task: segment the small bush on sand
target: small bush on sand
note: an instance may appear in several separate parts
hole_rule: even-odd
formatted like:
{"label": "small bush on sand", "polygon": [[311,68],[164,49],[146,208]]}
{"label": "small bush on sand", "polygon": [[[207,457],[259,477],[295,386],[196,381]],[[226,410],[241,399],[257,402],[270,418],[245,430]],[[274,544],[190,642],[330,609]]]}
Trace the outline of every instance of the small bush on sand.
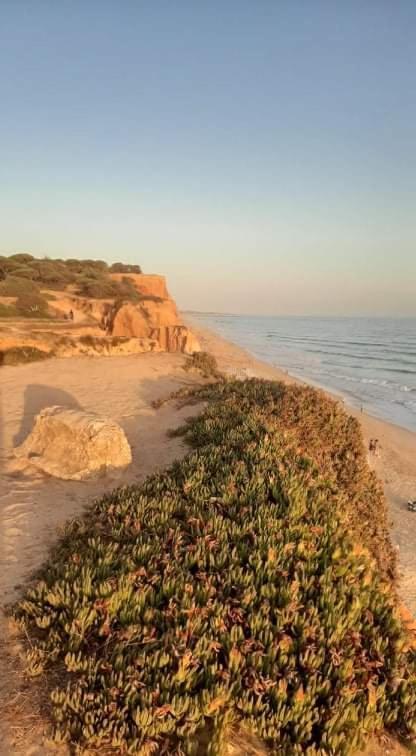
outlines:
{"label": "small bush on sand", "polygon": [[23,346],[21,347],[15,347],[4,350],[0,350],[0,365],[17,365],[47,359],[53,356],[53,352],[47,352],[31,346]]}
{"label": "small bush on sand", "polygon": [[95,345],[96,341],[96,337],[91,334],[84,334],[79,337],[79,342],[85,346],[91,347]]}
{"label": "small bush on sand", "polygon": [[44,297],[35,293],[30,293],[26,294],[23,294],[18,297],[16,303],[17,316],[28,318],[46,318],[50,317],[48,310],[48,303]]}
{"label": "small bush on sand", "polygon": [[186,361],[184,367],[185,370],[193,370],[198,372],[205,378],[213,378],[218,379],[222,377],[222,374],[219,370],[215,356],[207,352],[202,351],[200,352],[194,352]]}
{"label": "small bush on sand", "polygon": [[15,306],[13,305],[6,305],[2,303],[0,303],[0,318],[16,317],[17,315],[17,311]]}
{"label": "small bush on sand", "polygon": [[[252,732],[274,753],[320,755],[349,753],[366,733],[385,727],[416,732],[416,653],[407,648],[390,584],[385,582],[367,548],[371,534],[363,530],[364,547],[349,528],[348,497],[367,496],[371,481],[364,472],[354,481],[364,453],[357,428],[335,404],[321,406],[321,395],[301,388],[293,392],[278,384],[249,381],[223,383],[197,390],[209,405],[180,431],[195,450],[186,459],[141,485],[120,489],[99,501],[85,520],[72,523],[39,582],[28,592],[17,612],[31,639],[30,663],[33,674],[49,668],[59,672],[60,686],[52,693],[58,737],[86,750],[168,754],[220,754],[231,729]],[[281,421],[290,411],[290,429],[282,429]],[[316,430],[318,439],[310,435],[311,454],[304,435]],[[312,407],[323,410],[323,419],[314,417]]]}

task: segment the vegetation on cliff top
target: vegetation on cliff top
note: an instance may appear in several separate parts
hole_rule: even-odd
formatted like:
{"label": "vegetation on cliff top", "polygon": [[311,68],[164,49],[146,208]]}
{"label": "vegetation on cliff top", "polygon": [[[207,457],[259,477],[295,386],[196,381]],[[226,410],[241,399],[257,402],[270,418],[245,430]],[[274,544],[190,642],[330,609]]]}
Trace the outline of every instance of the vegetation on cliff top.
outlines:
{"label": "vegetation on cliff top", "polygon": [[392,591],[394,557],[388,541],[382,492],[367,466],[358,424],[333,402],[312,389],[254,380],[225,382],[200,388],[192,398],[208,401],[200,416],[192,419],[179,431],[194,449],[183,461],[140,485],[118,490],[99,501],[85,520],[72,523],[37,583],[16,610],[31,639],[30,666],[33,675],[48,669],[59,671],[60,686],[52,693],[57,737],[90,748],[109,748],[137,753],[220,753],[230,729],[255,732],[272,751],[284,754],[346,754],[369,732],[388,726],[412,735],[416,730],[416,653],[407,647]]}
{"label": "vegetation on cliff top", "polygon": [[[110,273],[141,273],[140,266],[121,263],[116,263],[110,266],[106,262],[97,260],[67,260],[37,259],[28,254],[17,254],[9,257],[0,257],[0,296],[9,297],[17,297],[16,306],[3,305],[0,313],[0,317],[46,317],[48,308],[48,301],[42,290],[47,289],[65,290],[69,285],[76,295],[93,298],[115,298],[138,302],[140,295],[128,277],[116,282],[110,278]],[[30,296],[38,300],[36,308],[27,308],[21,298]]]}

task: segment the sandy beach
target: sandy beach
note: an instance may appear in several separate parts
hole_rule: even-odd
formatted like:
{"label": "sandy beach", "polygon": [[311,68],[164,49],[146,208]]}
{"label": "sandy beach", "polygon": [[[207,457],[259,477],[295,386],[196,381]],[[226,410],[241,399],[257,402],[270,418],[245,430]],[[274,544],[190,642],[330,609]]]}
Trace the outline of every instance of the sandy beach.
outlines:
{"label": "sandy beach", "polygon": [[[68,519],[78,516],[94,498],[117,486],[140,481],[150,473],[167,465],[187,451],[181,440],[167,436],[167,430],[177,426],[198,407],[178,409],[172,401],[156,411],[151,407],[152,401],[166,396],[174,390],[200,379],[182,369],[186,358],[180,354],[143,354],[134,356],[57,359],[16,367],[3,367],[0,373],[1,413],[0,436],[0,459],[2,470],[0,489],[0,594],[2,608],[15,600],[33,572],[43,563],[61,528]],[[13,450],[25,437],[32,427],[35,416],[42,408],[56,404],[73,408],[80,408],[110,417],[122,426],[132,447],[133,463],[119,478],[103,478],[89,482],[63,481],[50,478],[22,465],[14,458]],[[384,485],[390,509],[393,542],[399,548],[400,594],[409,609],[416,615],[416,515],[407,511],[406,500],[416,494],[416,434],[351,409],[361,422],[365,439],[378,437],[381,447],[380,456],[370,460]],[[3,713],[0,754],[45,754],[45,746],[41,744],[43,696],[34,700],[32,690],[19,671],[19,644],[14,641],[2,611],[1,620],[1,643],[0,706]],[[289,382],[294,380],[284,372],[255,359],[242,349],[205,330],[196,329],[203,349],[215,355],[222,371],[241,378],[256,376]]]}

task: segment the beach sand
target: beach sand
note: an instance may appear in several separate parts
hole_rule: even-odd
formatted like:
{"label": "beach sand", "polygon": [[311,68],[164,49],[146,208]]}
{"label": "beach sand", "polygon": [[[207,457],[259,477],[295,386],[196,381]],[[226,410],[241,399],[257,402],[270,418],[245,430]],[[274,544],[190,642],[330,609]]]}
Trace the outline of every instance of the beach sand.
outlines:
{"label": "beach sand", "polygon": [[[141,481],[150,473],[162,468],[185,453],[186,449],[181,439],[168,437],[167,430],[181,424],[186,417],[198,411],[197,407],[178,408],[172,402],[155,411],[151,405],[152,401],[166,396],[174,390],[199,380],[197,376],[184,371],[185,356],[178,354],[149,354],[132,356],[56,359],[15,367],[3,367],[0,372],[0,461],[2,472],[0,488],[0,604],[4,607],[16,599],[33,572],[43,563],[66,520],[80,515],[93,499],[117,486]],[[24,467],[14,458],[13,448],[23,440],[32,427],[35,416],[43,407],[55,405],[80,408],[110,417],[122,426],[132,447],[133,464],[117,478],[102,478],[90,482],[59,481]],[[416,495],[416,434],[349,409],[361,421],[365,439],[377,437],[381,445],[380,457],[369,460],[384,483],[391,513],[393,542],[398,546],[401,575],[400,593],[407,606],[416,614],[416,515],[408,512],[405,505],[408,498]],[[21,648],[4,613],[0,610],[0,755],[22,754],[36,756],[47,752],[42,740],[45,706],[42,688],[24,680],[20,658]],[[257,360],[243,350],[208,331],[195,327],[203,349],[215,355],[221,370],[241,378],[256,376],[290,382],[294,380],[284,372]],[[377,746],[371,753],[378,754]]]}

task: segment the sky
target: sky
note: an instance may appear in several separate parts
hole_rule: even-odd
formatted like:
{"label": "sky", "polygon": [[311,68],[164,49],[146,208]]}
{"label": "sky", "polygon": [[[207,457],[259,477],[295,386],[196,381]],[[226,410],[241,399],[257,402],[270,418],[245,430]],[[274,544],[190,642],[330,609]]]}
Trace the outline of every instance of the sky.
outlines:
{"label": "sky", "polygon": [[145,272],[166,274],[170,290],[182,309],[254,314],[416,315],[416,3],[412,0],[256,0],[164,1],[52,0],[0,0],[0,255],[26,251],[42,256],[95,258],[140,263]]}

